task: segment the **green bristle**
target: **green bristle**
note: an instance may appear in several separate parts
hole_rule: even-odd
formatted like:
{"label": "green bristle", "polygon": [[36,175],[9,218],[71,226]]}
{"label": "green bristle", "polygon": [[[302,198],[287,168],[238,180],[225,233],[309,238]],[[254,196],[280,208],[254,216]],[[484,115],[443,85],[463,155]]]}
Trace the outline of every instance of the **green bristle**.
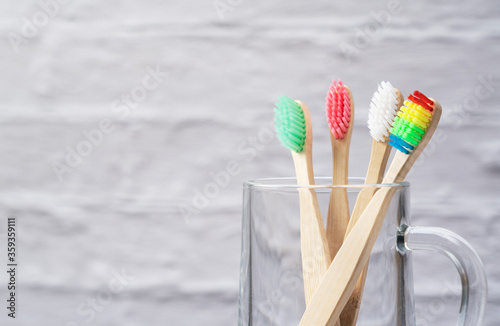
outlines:
{"label": "green bristle", "polygon": [[284,146],[289,149],[298,153],[302,151],[305,145],[306,133],[306,127],[304,115],[302,108],[297,102],[286,96],[279,96],[275,109],[275,128],[279,139]]}

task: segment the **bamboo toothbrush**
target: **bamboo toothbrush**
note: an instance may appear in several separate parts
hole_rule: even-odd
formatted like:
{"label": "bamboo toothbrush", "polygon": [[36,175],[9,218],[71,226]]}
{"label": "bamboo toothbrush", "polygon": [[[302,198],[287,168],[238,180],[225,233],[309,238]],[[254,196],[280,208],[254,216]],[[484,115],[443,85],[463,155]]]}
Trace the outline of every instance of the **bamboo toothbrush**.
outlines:
{"label": "bamboo toothbrush", "polygon": [[[334,259],[302,318],[299,326],[317,326],[326,325],[329,320],[337,320],[349,298],[363,269],[369,258],[370,253],[374,245],[396,188],[392,187],[382,187],[373,197]],[[429,142],[438,124],[442,110],[439,103],[426,97],[416,90],[405,102],[405,107],[401,107],[395,120],[391,132],[389,144],[398,150],[386,175],[382,183],[402,182],[421,153]]]}
{"label": "bamboo toothbrush", "polygon": [[[365,180],[365,184],[379,184],[382,180],[390,153],[392,148],[388,143],[389,131],[399,108],[403,105],[403,97],[399,90],[395,89],[389,82],[381,82],[373,96],[370,105],[368,125],[372,139],[372,147],[370,160]],[[355,288],[340,317],[342,326],[354,326],[356,323],[361,302],[368,264],[366,264],[357,283]],[[362,190],[358,196],[346,231],[345,238],[347,237],[377,190],[374,186]]]}
{"label": "bamboo toothbrush", "polygon": [[[353,126],[354,106],[351,93],[348,87],[343,84],[341,80],[337,82],[333,80],[328,92],[326,99],[326,113],[328,125],[329,125],[333,159],[333,166],[332,185],[346,185],[348,182],[348,166],[349,150]],[[338,188],[333,188],[331,193],[328,211],[327,225],[326,229],[330,255],[333,259],[341,246],[342,245],[349,220],[349,205],[346,189]]]}
{"label": "bamboo toothbrush", "polygon": [[[300,188],[299,192],[300,212],[300,227],[301,247],[305,300],[307,305],[318,287],[331,262],[323,220],[321,216],[316,193],[314,189]],[[298,101],[293,100],[285,96],[280,96],[275,109],[275,128],[282,145],[291,150],[298,184],[303,186],[314,185],[314,179],[312,161],[312,129],[309,111],[306,105]]]}

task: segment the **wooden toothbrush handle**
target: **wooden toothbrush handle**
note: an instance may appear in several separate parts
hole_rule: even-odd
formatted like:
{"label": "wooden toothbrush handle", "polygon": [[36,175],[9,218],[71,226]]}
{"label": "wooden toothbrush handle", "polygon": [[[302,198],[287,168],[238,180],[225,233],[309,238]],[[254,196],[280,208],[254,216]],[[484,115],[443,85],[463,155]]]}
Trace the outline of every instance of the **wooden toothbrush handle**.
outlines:
{"label": "wooden toothbrush handle", "polygon": [[316,192],[312,189],[299,189],[300,207],[300,232],[301,248],[304,288],[306,305],[308,304],[318,287],[330,265],[331,261],[330,255],[326,238],[326,233],[319,209]]}
{"label": "wooden toothbrush handle", "polygon": [[320,326],[327,325],[329,320],[337,320],[351,295],[362,272],[368,260],[384,220],[384,218],[396,189],[392,187],[387,187],[377,191],[344,243],[334,259],[320,285],[306,309],[299,326]]}
{"label": "wooden toothbrush handle", "polygon": [[331,257],[333,259],[342,245],[346,232],[349,221],[349,204],[348,200],[347,189],[335,187],[337,185],[348,185],[348,169],[349,147],[349,139],[338,140],[332,137],[331,141],[332,143],[333,168],[332,181],[333,186],[331,193],[329,205],[326,231]]}
{"label": "wooden toothbrush handle", "polygon": [[328,211],[327,228],[327,238],[330,251],[330,255],[333,259],[342,245],[349,221],[349,210],[347,190],[344,188],[333,188],[331,192]]}
{"label": "wooden toothbrush handle", "polygon": [[[389,156],[392,148],[387,142],[380,142],[372,139],[372,149],[365,184],[377,184],[382,181]],[[356,325],[358,315],[361,303],[368,266],[368,262],[364,268],[352,294],[343,311],[340,318],[342,326],[352,326]],[[362,214],[365,210],[371,199],[379,188],[375,187],[369,187],[363,189],[358,195],[347,229],[345,239],[356,224]],[[398,90],[401,99],[400,103],[402,106],[402,97]]]}
{"label": "wooden toothbrush handle", "polygon": [[[306,306],[307,306],[319,286],[331,263],[331,260],[326,237],[326,233],[318,204],[316,192],[312,189],[299,189],[300,203],[301,244],[302,264],[305,296]],[[328,322],[327,326],[340,326],[340,321],[337,320]]]}
{"label": "wooden toothbrush handle", "polygon": [[[367,261],[364,267],[351,296],[348,301],[341,314],[340,319],[342,326],[355,326],[357,321],[363,293],[367,270],[369,265]],[[374,187],[370,187],[362,190],[359,194],[356,201],[346,233],[346,239],[365,210],[378,188]]]}
{"label": "wooden toothbrush handle", "polygon": [[[334,258],[342,245],[348,224],[349,220],[349,211],[347,189],[343,188],[333,188],[330,197],[328,212],[327,227],[327,235],[328,245],[331,257]],[[341,326],[341,322],[340,319],[333,319],[328,322],[327,326]]]}

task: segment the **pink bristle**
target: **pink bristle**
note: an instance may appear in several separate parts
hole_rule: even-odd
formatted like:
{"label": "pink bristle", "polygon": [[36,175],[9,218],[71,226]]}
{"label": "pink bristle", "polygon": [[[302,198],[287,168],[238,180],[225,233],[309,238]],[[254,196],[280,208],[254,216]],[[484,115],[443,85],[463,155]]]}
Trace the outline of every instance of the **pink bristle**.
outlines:
{"label": "pink bristle", "polygon": [[327,121],[330,128],[331,132],[336,139],[343,139],[349,127],[351,110],[350,109],[351,104],[349,94],[341,80],[337,81],[333,80],[326,98],[326,111]]}

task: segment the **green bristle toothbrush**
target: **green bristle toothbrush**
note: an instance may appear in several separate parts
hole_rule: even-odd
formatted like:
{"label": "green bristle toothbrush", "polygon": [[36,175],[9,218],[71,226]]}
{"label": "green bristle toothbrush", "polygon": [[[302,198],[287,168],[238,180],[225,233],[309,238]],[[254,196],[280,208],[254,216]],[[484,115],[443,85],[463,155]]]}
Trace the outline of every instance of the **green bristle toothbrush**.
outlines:
{"label": "green bristle toothbrush", "polygon": [[[315,190],[302,187],[299,191],[300,209],[300,227],[301,247],[305,300],[307,305],[311,299],[329,267],[331,262],[323,219],[322,219]],[[312,129],[309,111],[306,105],[298,101],[293,100],[285,96],[280,96],[275,108],[275,127],[278,137],[283,145],[291,151],[295,168],[298,185],[305,186],[314,185],[314,179],[312,161]]]}

